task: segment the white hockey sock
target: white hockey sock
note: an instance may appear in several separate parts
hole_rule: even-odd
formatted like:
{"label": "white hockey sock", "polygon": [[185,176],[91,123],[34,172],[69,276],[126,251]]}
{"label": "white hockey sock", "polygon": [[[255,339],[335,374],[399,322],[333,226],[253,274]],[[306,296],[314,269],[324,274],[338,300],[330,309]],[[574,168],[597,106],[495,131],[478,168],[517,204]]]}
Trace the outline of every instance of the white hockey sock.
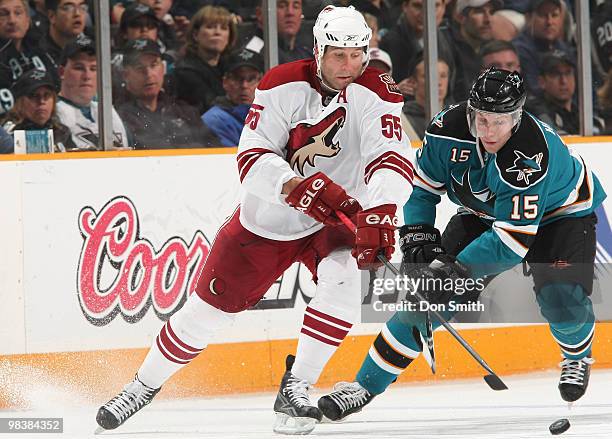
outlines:
{"label": "white hockey sock", "polygon": [[184,306],[171,317],[161,329],[138,372],[139,380],[151,388],[158,388],[162,385],[176,372],[196,357],[208,344],[217,331],[233,322],[235,315],[217,309],[202,300],[197,294],[193,293],[188,299]]}
{"label": "white hockey sock", "polygon": [[328,314],[317,310],[309,306],[305,309],[304,322],[299,337],[295,363],[292,368],[292,372],[297,378],[305,380],[312,384],[317,382],[324,367],[327,363],[350,329],[352,324]]}

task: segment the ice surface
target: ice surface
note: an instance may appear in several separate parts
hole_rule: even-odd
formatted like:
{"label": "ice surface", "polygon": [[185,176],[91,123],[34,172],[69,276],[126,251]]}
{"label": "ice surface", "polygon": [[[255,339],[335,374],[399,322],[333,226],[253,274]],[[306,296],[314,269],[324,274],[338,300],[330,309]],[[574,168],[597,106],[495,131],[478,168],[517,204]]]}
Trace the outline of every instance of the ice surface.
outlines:
{"label": "ice surface", "polygon": [[[612,371],[594,370],[587,394],[570,409],[561,399],[557,391],[558,372],[502,377],[511,389],[499,392],[491,391],[482,380],[469,380],[393,386],[384,394],[376,398],[362,413],[356,414],[343,423],[319,424],[311,436],[337,438],[471,439],[550,438],[549,425],[559,418],[568,418],[573,426],[561,438],[612,438]],[[283,438],[271,432],[274,415],[271,410],[275,395],[271,393],[242,396],[180,400],[156,400],[124,425],[116,430],[94,436],[96,407],[71,398],[68,393],[60,394],[47,387],[41,391],[49,402],[48,408],[40,401],[36,410],[22,411],[0,411],[0,417],[27,416],[64,417],[64,434],[51,435],[3,434],[2,438],[14,437],[20,439],[28,437],[86,438],[138,439],[153,438],[243,439]],[[317,389],[314,395],[318,397],[330,389]]]}

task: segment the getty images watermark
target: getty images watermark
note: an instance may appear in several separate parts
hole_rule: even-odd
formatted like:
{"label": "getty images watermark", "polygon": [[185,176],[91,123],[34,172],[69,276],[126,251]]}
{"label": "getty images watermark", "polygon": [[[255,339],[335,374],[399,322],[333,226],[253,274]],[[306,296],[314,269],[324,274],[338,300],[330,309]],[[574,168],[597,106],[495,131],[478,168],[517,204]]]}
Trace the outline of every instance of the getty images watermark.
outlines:
{"label": "getty images watermark", "polygon": [[[420,276],[409,273],[397,275],[383,269],[378,271],[375,276],[365,272],[362,278],[362,322],[367,323],[383,323],[397,311],[419,312],[436,311],[449,316],[459,313],[481,313],[485,312],[485,306],[478,298],[486,285],[485,278],[436,278]],[[424,300],[418,298],[416,292],[420,294]]]}

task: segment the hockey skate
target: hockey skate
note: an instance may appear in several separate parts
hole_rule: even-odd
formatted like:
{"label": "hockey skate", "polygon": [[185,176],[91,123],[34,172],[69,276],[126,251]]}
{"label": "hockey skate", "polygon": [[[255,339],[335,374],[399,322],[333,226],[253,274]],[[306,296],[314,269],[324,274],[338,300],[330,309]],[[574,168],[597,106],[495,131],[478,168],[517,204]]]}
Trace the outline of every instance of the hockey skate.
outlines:
{"label": "hockey skate", "polygon": [[160,388],[153,389],[143,384],[136,375],[135,379],[131,383],[127,384],[121,392],[101,407],[99,409],[96,418],[98,425],[105,430],[112,430],[123,424],[126,420],[152,401],[153,397],[159,392]]}
{"label": "hockey skate", "polygon": [[294,355],[288,355],[286,359],[286,371],[282,379],[277,397],[273,407],[277,417],[273,429],[274,433],[293,435],[300,435],[309,434],[314,428],[316,423],[322,420],[322,415],[319,409],[311,403],[308,395],[309,385],[307,381],[298,379],[290,372],[295,359]]}
{"label": "hockey skate", "polygon": [[351,414],[358,412],[374,398],[370,393],[357,382],[347,383],[349,382],[340,382],[335,385],[333,392],[320,398],[318,402],[318,406],[324,416],[333,421],[339,421]]}
{"label": "hockey skate", "polygon": [[582,397],[585,393],[588,385],[591,366],[594,362],[593,358],[587,357],[577,360],[565,359],[558,365],[562,366],[561,375],[558,387],[561,395],[562,399],[570,403],[575,401]]}

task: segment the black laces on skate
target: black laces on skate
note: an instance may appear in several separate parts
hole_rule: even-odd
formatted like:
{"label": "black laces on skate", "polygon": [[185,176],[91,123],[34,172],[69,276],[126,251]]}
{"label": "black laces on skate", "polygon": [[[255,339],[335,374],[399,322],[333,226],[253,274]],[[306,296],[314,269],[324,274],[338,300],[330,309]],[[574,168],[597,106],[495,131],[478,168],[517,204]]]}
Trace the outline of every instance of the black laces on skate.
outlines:
{"label": "black laces on skate", "polygon": [[298,407],[313,406],[308,396],[309,384],[306,380],[300,380],[294,376],[292,374],[287,381],[287,384],[285,390],[286,395],[293,404]]}
{"label": "black laces on skate", "polygon": [[366,403],[370,395],[368,391],[357,383],[341,382],[334,385],[334,392],[328,395],[341,409],[344,412],[351,408],[363,406]]}
{"label": "black laces on skate", "polygon": [[126,385],[120,394],[109,401],[109,402],[103,406],[116,417],[121,422],[129,417],[149,402],[156,393],[156,389],[153,389],[145,385],[136,378],[134,381]]}
{"label": "black laces on skate", "polygon": [[562,369],[560,380],[560,384],[569,384],[581,386],[584,385],[584,382],[587,365],[590,365],[594,363],[594,359],[587,357],[579,360],[564,359],[559,365]]}

